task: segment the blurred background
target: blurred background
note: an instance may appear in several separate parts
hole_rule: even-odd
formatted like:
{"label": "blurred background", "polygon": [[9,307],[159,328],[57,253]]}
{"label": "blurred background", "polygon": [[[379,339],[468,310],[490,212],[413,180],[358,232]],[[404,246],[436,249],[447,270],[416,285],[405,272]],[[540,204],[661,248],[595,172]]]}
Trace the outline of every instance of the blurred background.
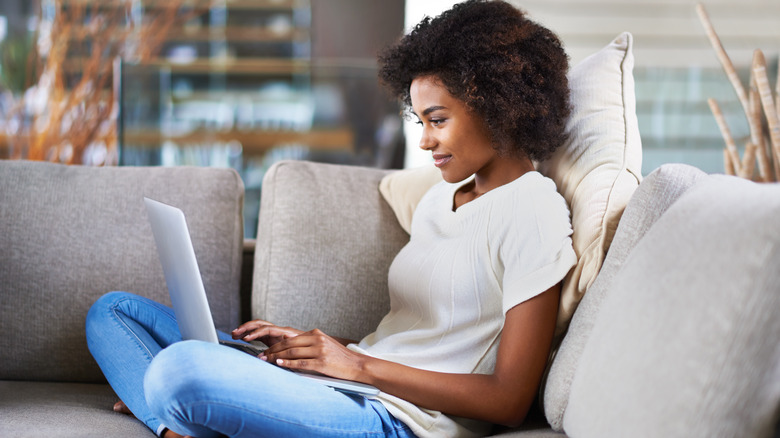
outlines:
{"label": "blurred background", "polygon": [[[71,164],[136,166],[147,165],[186,165],[231,167],[240,173],[246,187],[245,236],[254,237],[263,175],[270,165],[282,159],[301,159],[385,168],[417,167],[431,158],[417,149],[419,129],[399,116],[399,105],[388,97],[376,81],[376,54],[427,15],[435,16],[456,2],[447,0],[0,0],[0,158],[47,160]],[[706,101],[716,97],[737,141],[745,141],[749,129],[739,102],[696,15],[694,0],[530,0],[512,2],[560,35],[574,64],[607,44],[623,30],[634,33],[637,110],[643,142],[643,173],[648,173],[664,162],[686,162],[709,172],[723,172],[723,140]],[[711,0],[704,3],[725,47],[746,84],[753,49],[765,50],[770,78],[776,78],[780,40],[780,3],[775,0]]]}

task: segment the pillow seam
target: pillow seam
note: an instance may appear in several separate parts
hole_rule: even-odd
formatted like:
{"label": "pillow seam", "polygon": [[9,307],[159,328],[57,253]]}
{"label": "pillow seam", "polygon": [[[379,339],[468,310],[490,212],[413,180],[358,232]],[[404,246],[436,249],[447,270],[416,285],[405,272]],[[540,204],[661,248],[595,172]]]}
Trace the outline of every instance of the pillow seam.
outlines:
{"label": "pillow seam", "polygon": [[[624,127],[623,138],[622,160],[621,166],[612,182],[609,192],[605,213],[602,217],[600,228],[602,232],[598,235],[600,249],[598,257],[600,265],[602,265],[605,257],[606,247],[608,243],[605,234],[607,226],[609,222],[609,213],[614,204],[613,195],[616,186],[622,174],[627,171],[627,153],[629,137],[629,124],[626,107],[626,63],[631,55],[632,47],[632,40],[629,34],[623,33],[627,40],[626,47],[620,65],[621,83],[620,81],[622,117]],[[633,175],[633,171],[628,173]]]}

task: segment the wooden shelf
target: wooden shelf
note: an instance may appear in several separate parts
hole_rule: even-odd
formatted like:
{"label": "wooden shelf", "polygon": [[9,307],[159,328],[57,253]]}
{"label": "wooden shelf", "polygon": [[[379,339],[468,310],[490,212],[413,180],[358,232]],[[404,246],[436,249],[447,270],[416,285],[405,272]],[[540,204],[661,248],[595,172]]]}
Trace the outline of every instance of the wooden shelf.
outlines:
{"label": "wooden shelf", "polygon": [[189,62],[178,63],[165,59],[159,58],[151,61],[147,65],[167,68],[176,73],[217,73],[240,74],[295,74],[308,73],[310,68],[310,62],[306,60],[300,60],[281,58],[219,58],[209,59],[199,58]]}
{"label": "wooden shelf", "polygon": [[158,131],[148,130],[129,130],[124,133],[124,144],[143,147],[158,147],[165,141],[172,141],[182,146],[207,142],[222,142],[237,141],[242,144],[245,154],[253,154],[265,152],[269,149],[283,144],[296,143],[307,145],[314,149],[327,150],[352,150],[354,141],[354,135],[352,131],[347,129],[317,129],[308,131],[268,131],[264,130],[244,131],[235,130],[229,131],[217,131],[197,130],[186,134],[174,136],[166,136]]}
{"label": "wooden shelf", "polygon": [[[176,136],[165,136],[153,130],[134,130],[126,131],[124,137],[124,144],[129,146],[147,148],[159,148],[164,141],[174,141],[181,147],[210,142],[226,143],[232,141],[237,141],[241,143],[244,155],[254,155],[261,154],[276,146],[296,143],[306,145],[316,150],[349,151],[353,150],[354,135],[351,130],[340,128],[338,129],[317,129],[309,131],[265,131],[261,130],[249,131],[231,131],[223,132],[199,130],[187,134]],[[0,132],[0,157],[6,156],[8,149],[8,135]]]}
{"label": "wooden shelf", "polygon": [[[301,4],[301,0],[225,0],[225,7],[229,9],[261,10],[290,10],[297,7]],[[167,0],[156,0],[156,1],[164,4]],[[211,2],[215,4],[219,2]]]}
{"label": "wooden shelf", "polygon": [[[296,8],[301,0],[226,0],[222,1],[216,0],[183,0],[182,7],[192,8],[197,10],[224,7],[228,9],[261,10],[290,10]],[[125,0],[61,0],[64,5],[99,7],[103,9],[122,7],[129,3]],[[143,0],[143,7],[147,9],[154,8],[160,8],[169,6],[171,0]]]}
{"label": "wooden shelf", "polygon": [[293,29],[283,32],[274,31],[254,26],[229,26],[224,28],[211,28],[187,29],[186,27],[182,27],[171,30],[167,35],[166,40],[171,41],[180,41],[207,42],[217,40],[225,40],[231,42],[249,42],[253,43],[272,42],[295,42],[304,41],[309,38],[309,34],[307,30],[299,29]]}
{"label": "wooden shelf", "polygon": [[[220,28],[210,28],[204,27],[191,29],[180,27],[172,29],[166,37],[166,41],[187,42],[200,42],[223,41],[243,43],[293,42],[305,42],[309,37],[308,31],[304,29],[292,29],[281,32],[255,26],[229,26]],[[83,40],[76,35],[88,35],[85,27],[77,27],[70,32],[71,39],[78,42]]]}
{"label": "wooden shelf", "polygon": [[[157,58],[143,64],[150,66],[169,69],[175,73],[183,73],[204,74],[211,73],[272,75],[277,74],[304,74],[309,72],[311,65],[310,61],[285,58],[197,58],[188,62],[176,62],[163,58]],[[77,73],[81,71],[81,66],[86,61],[85,57],[66,60],[64,64],[65,70],[70,73]]]}

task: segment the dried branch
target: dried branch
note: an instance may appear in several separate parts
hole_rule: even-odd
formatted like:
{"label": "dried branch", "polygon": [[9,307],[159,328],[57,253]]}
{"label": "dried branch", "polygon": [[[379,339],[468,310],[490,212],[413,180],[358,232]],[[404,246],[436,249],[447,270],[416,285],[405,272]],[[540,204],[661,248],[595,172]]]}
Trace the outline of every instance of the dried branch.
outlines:
{"label": "dried branch", "polygon": [[744,153],[741,165],[741,171],[739,174],[740,177],[748,179],[752,179],[754,173],[757,150],[757,146],[751,142],[748,142],[745,147],[745,153]]}
{"label": "dried branch", "polygon": [[[713,99],[709,99],[709,104],[726,144],[724,151],[724,168],[726,173],[733,174],[752,179],[755,173],[755,165],[758,160],[759,177],[762,182],[777,181],[780,176],[780,122],[778,118],[780,99],[775,100],[768,80],[764,55],[759,49],[755,51],[752,65],[749,91],[746,91],[735,69],[710,21],[703,4],[698,3],[697,12],[717,56],[733,87],[742,106],[750,128],[750,141],[746,144],[744,156],[740,162],[736,145],[719,107]],[[780,71],[779,69],[775,92],[780,95]],[[769,129],[769,141],[767,141],[764,129],[764,119]],[[768,153],[768,148],[771,143],[772,154]]]}
{"label": "dried branch", "polygon": [[[116,127],[118,111],[117,58],[121,56],[131,56],[137,61],[148,62],[156,55],[174,24],[191,18],[193,14],[178,14],[184,0],[172,0],[159,7],[153,20],[138,25],[127,19],[131,12],[133,0],[119,0],[113,9],[107,9],[102,2],[65,2],[59,0],[55,2],[56,12],[52,21],[50,35],[40,35],[39,46],[44,47],[43,53],[34,53],[32,58],[43,60],[38,81],[27,93],[31,101],[45,102],[45,107],[35,106],[33,102],[22,102],[6,121],[9,139],[14,145],[12,157],[73,163],[81,163],[87,150],[95,148],[103,151],[103,160],[99,164],[115,164],[117,155],[117,132]],[[140,53],[126,54],[128,39],[140,35],[136,45]],[[69,81],[69,74],[74,70],[79,72],[78,81]],[[89,52],[85,57],[73,57],[70,52]]]}
{"label": "dried branch", "polygon": [[741,174],[740,160],[736,144],[723,114],[716,100],[712,98],[708,99],[708,103],[719,127],[726,144],[725,153],[729,156],[729,160],[733,167],[734,174]]}
{"label": "dried branch", "polygon": [[771,162],[767,152],[767,147],[763,133],[763,126],[761,118],[762,112],[760,98],[755,83],[754,77],[751,77],[751,83],[749,99],[750,107],[750,112],[748,115],[748,122],[750,127],[751,137],[751,144],[755,145],[757,149],[757,155],[759,174],[761,181],[766,182],[772,181],[772,173]]}
{"label": "dried branch", "polygon": [[739,100],[746,112],[748,111],[748,99],[745,89],[742,84],[731,60],[723,47],[719,37],[716,32],[702,3],[698,3],[696,9],[703,26],[720,62],[737,94]]}
{"label": "dried branch", "polygon": [[752,69],[752,73],[754,77],[768,125],[775,163],[780,162],[780,122],[776,111],[776,107],[767,75],[765,58],[763,54],[760,50],[756,50]]}
{"label": "dried branch", "polygon": [[735,163],[732,158],[731,154],[724,147],[723,151],[724,159],[724,170],[727,175],[735,176],[736,174]]}

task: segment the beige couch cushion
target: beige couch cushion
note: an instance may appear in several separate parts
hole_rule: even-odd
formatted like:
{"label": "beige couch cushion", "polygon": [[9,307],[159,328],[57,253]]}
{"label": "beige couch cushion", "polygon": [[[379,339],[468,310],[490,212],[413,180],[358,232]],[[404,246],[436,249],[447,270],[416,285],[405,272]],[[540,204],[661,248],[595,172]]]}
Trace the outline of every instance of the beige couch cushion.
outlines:
{"label": "beige couch cushion", "polygon": [[603,303],[573,379],[568,407],[564,416],[564,430],[569,436],[588,437],[772,436],[780,404],[780,319],[777,312],[780,304],[780,184],[761,185],[733,177],[719,176],[703,177],[659,218],[630,254],[612,283],[611,291]]}
{"label": "beige couch cushion", "polygon": [[272,166],[264,179],[256,246],[252,301],[253,317],[303,329],[319,328],[331,335],[357,340],[374,331],[382,317],[389,311],[387,272],[394,257],[408,239],[377,189],[380,180],[387,172],[378,169],[307,162],[285,161]]}
{"label": "beige couch cushion", "polygon": [[234,328],[239,318],[239,288],[243,234],[243,185],[237,173],[232,170],[188,167],[170,168],[113,167],[99,168],[18,161],[0,161],[0,280],[0,379],[68,381],[103,381],[102,374],[87,350],[84,323],[88,309],[100,295],[113,290],[123,290],[137,293],[165,303],[170,302],[142,198],[148,196],[180,207],[185,213],[216,325],[224,330]]}

